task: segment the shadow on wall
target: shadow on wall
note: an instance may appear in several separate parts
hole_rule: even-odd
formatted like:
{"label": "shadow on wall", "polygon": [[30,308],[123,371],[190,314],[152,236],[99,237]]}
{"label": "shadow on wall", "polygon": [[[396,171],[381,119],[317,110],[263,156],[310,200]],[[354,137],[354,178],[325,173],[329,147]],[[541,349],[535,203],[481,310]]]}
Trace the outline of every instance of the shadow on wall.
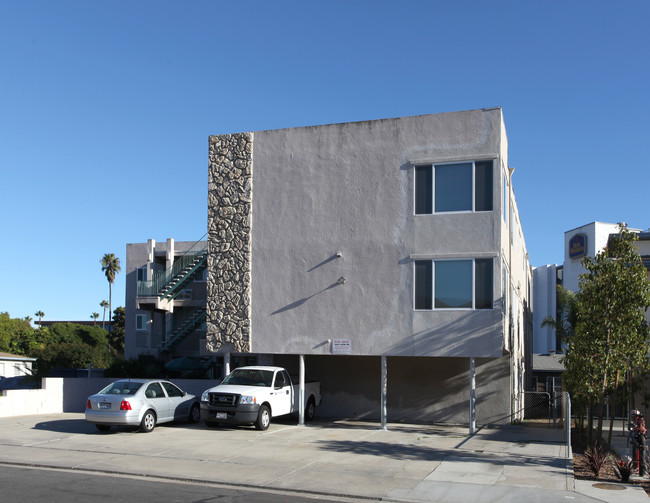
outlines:
{"label": "shadow on wall", "polygon": [[420,312],[416,313],[420,320],[428,316],[435,317],[435,326],[415,332],[409,337],[405,337],[398,343],[392,346],[389,353],[407,356],[416,355],[420,356],[435,355],[443,355],[447,357],[466,357],[473,354],[477,356],[501,358],[503,346],[502,341],[501,321],[502,313],[495,309],[491,310],[456,313],[448,311],[444,313],[445,321],[441,323],[437,323],[441,318],[440,313],[428,312]]}
{"label": "shadow on wall", "polygon": [[302,305],[311,299],[331,289],[341,285],[340,283],[336,282],[327,287],[309,296],[296,301],[285,306],[271,313],[271,316],[279,314],[290,310],[298,307]]}

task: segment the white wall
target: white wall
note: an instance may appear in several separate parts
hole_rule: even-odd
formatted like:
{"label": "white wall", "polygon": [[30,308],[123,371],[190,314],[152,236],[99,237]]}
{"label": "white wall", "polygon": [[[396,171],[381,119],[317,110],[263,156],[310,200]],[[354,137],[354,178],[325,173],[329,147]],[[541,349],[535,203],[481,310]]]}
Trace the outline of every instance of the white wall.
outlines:
{"label": "white wall", "polygon": [[0,417],[59,413],[63,411],[63,378],[44,378],[42,381],[42,389],[16,390],[5,390],[0,397]]}
{"label": "white wall", "polygon": [[31,375],[32,363],[31,361],[26,361],[7,359],[3,359],[5,360],[0,360],[0,377],[6,377],[8,378],[22,376]]}
{"label": "white wall", "polygon": [[569,242],[571,238],[577,234],[585,234],[587,238],[587,256],[593,257],[604,248],[607,244],[610,234],[614,234],[619,232],[619,228],[618,224],[605,223],[599,222],[594,222],[566,232],[564,236],[564,261],[563,284],[564,288],[576,292],[579,290],[579,275],[586,271],[581,265],[582,257],[573,259],[569,257]]}

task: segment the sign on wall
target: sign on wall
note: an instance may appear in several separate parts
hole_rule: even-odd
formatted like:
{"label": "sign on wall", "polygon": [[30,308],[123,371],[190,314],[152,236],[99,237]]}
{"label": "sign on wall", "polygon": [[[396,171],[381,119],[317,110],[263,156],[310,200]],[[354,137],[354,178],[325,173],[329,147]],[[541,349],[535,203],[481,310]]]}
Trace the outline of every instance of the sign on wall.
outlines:
{"label": "sign on wall", "polygon": [[332,354],[351,354],[351,339],[332,339]]}
{"label": "sign on wall", "polygon": [[573,236],[569,241],[569,257],[572,259],[580,258],[586,255],[587,251],[587,236],[581,233]]}

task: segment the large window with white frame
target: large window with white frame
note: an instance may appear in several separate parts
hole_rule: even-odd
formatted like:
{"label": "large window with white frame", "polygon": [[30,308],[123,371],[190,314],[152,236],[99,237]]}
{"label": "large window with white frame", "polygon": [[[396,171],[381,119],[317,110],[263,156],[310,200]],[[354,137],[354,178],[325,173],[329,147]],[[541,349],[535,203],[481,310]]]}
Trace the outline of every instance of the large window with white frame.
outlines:
{"label": "large window with white frame", "polygon": [[416,310],[451,309],[493,309],[493,258],[477,258],[470,259],[414,260],[414,302]]}
{"label": "large window with white frame", "polygon": [[415,167],[414,187],[415,215],[451,212],[493,211],[493,160],[488,161],[473,161],[442,164],[420,165]]}

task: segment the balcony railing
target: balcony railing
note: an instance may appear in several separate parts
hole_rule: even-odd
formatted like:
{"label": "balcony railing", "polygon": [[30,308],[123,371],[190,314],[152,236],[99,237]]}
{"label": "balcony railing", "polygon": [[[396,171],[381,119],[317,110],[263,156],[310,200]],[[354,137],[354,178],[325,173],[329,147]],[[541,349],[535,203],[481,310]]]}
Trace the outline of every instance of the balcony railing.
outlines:
{"label": "balcony railing", "polygon": [[154,272],[151,281],[137,281],[137,296],[142,297],[172,297],[171,293],[190,275],[203,265],[207,257],[207,241],[198,241],[192,247],[177,258],[169,269]]}

